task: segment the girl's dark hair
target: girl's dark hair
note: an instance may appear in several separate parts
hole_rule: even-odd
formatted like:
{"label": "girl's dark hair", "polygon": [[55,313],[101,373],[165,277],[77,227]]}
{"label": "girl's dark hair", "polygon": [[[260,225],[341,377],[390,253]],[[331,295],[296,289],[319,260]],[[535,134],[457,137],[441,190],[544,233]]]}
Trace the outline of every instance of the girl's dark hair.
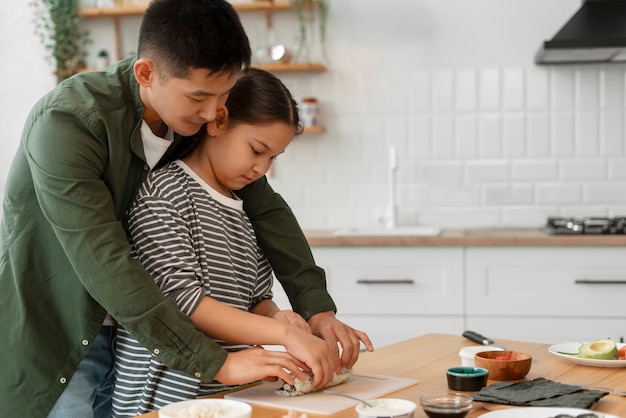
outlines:
{"label": "girl's dark hair", "polygon": [[288,89],[277,77],[266,71],[256,68],[249,68],[239,79],[229,94],[226,104],[228,111],[228,124],[242,123],[251,124],[263,124],[275,122],[283,122],[293,127],[296,135],[301,134],[303,129],[300,122],[297,103]]}
{"label": "girl's dark hair", "polygon": [[251,52],[249,41],[237,13],[229,2],[222,0],[152,0],[143,17],[139,33],[138,56],[152,59],[165,77],[186,78],[191,68],[206,69],[211,73],[235,73],[250,66]]}

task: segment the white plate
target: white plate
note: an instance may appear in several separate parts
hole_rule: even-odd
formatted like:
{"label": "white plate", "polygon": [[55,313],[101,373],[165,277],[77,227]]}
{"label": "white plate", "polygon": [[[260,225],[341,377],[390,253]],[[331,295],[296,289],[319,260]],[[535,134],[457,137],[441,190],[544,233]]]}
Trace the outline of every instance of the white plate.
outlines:
{"label": "white plate", "polygon": [[583,409],[573,408],[545,407],[521,407],[494,411],[481,415],[482,418],[546,418],[553,417],[559,414],[568,414],[574,417],[580,414],[592,412],[601,418],[619,418],[618,416],[602,413],[595,411]]}
{"label": "white plate", "polygon": [[[561,353],[577,353],[579,348],[582,343],[580,342],[571,342],[567,343],[557,344],[549,347],[549,352],[555,355],[566,359],[574,363],[587,366],[610,368],[626,367],[626,360],[604,360],[580,358],[576,356],[569,355]],[[616,343],[618,350],[626,344],[620,343]]]}
{"label": "white plate", "polygon": [[216,412],[221,412],[220,416],[227,418],[250,418],[252,409],[250,405],[246,403],[232,400],[216,399],[199,399],[182,401],[170,404],[162,408],[158,412],[160,418],[176,418],[184,411],[189,411],[189,408],[209,408]]}

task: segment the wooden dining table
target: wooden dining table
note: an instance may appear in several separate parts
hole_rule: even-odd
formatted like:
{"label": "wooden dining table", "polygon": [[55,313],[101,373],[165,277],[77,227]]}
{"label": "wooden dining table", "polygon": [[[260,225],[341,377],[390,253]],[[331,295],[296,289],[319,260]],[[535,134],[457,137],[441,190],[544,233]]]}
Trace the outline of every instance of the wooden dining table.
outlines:
{"label": "wooden dining table", "polygon": [[[461,336],[442,334],[428,334],[380,348],[370,353],[362,353],[354,368],[356,372],[381,374],[418,379],[418,384],[386,395],[385,397],[401,398],[413,401],[419,406],[415,412],[415,418],[427,417],[419,405],[420,394],[433,391],[448,392],[446,373],[446,369],[462,364],[458,352],[463,346],[478,345]],[[542,377],[556,382],[582,384],[599,385],[619,390],[626,390],[626,368],[605,368],[580,365],[548,352],[549,344],[545,344],[508,340],[497,340],[497,343],[513,350],[531,354],[535,361],[525,379],[530,380]],[[610,393],[594,405],[592,410],[626,418],[626,398]],[[252,405],[252,418],[283,418],[289,411],[264,406]],[[501,409],[506,406],[475,402],[467,417],[477,417],[496,409]],[[331,415],[306,414],[310,417],[345,418],[354,418],[358,416],[353,407]],[[157,418],[159,414],[155,411],[140,416],[146,418]],[[474,392],[463,392],[471,395]],[[491,379],[488,384],[495,383]]]}

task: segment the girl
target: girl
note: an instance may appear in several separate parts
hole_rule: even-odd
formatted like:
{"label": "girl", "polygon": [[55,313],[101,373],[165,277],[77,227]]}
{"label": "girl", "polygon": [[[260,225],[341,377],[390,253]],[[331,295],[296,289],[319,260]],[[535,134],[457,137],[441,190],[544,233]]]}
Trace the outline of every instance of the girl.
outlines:
{"label": "girl", "polygon": [[[210,123],[188,154],[152,172],[138,193],[129,215],[129,231],[134,252],[165,294],[173,299],[199,329],[222,345],[228,352],[223,368],[235,361],[248,363],[250,368],[259,368],[259,377],[278,376],[292,382],[288,373],[297,369],[309,370],[296,356],[305,350],[324,350],[326,343],[313,335],[304,319],[292,311],[281,311],[272,300],[272,271],[257,243],[252,225],[243,210],[242,203],[233,193],[264,175],[274,160],[301,131],[296,102],[279,79],[262,70],[250,69],[238,81],[230,93],[225,107],[219,108],[216,120]],[[121,326],[117,336],[116,383],[113,400],[114,416],[135,416],[177,401],[203,396],[232,388],[216,374],[216,380],[206,385],[195,377],[166,367],[159,359],[157,350],[150,352],[144,348]],[[262,349],[260,344],[283,345],[288,352],[275,352]]]}

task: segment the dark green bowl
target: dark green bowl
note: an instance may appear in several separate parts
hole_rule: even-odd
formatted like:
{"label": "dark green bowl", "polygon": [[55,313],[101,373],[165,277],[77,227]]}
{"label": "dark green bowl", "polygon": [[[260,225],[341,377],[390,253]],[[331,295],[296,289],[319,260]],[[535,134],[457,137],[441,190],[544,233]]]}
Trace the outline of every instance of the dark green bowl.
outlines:
{"label": "dark green bowl", "polygon": [[489,372],[487,369],[476,367],[470,367],[460,366],[447,369],[447,375],[448,387],[453,390],[464,391],[478,391],[487,384]]}

